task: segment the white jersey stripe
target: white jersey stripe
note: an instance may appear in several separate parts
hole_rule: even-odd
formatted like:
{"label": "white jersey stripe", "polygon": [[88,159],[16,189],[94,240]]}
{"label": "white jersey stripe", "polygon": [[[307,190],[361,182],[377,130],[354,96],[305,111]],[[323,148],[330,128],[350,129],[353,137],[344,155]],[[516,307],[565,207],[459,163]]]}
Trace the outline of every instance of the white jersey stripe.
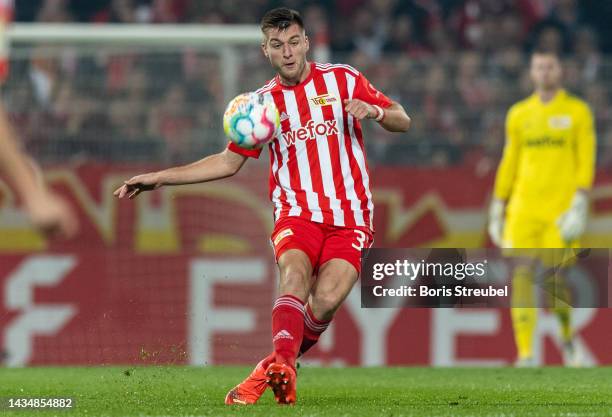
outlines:
{"label": "white jersey stripe", "polygon": [[[282,199],[274,204],[282,206],[280,215],[282,216],[285,209],[289,209],[287,215],[292,216],[300,216],[302,212],[302,207],[298,204],[296,192],[291,186],[291,177],[288,165],[290,156],[289,151],[280,138],[278,138],[273,142],[273,146],[278,147],[275,153],[280,156],[278,172],[273,172],[275,177],[274,181],[281,187],[281,196],[284,191],[285,197],[285,204],[289,207],[284,207]],[[285,107],[284,97],[279,94],[277,106],[281,108]],[[279,220],[278,216],[275,220]]]}
{"label": "white jersey stripe", "polygon": [[[288,216],[298,216],[302,213],[302,209],[298,204],[295,190],[291,186],[290,182],[291,178],[288,166],[289,156],[288,150],[283,141],[277,138],[281,157],[280,166],[278,169],[278,177],[279,185],[285,192],[287,203],[290,205]],[[278,200],[277,206],[282,206],[282,202]],[[278,217],[274,219],[278,219]]]}
{"label": "white jersey stripe", "polygon": [[[290,175],[287,163],[289,157],[287,148],[283,145],[281,140],[280,143],[280,148],[282,160],[280,168],[278,171],[278,174],[280,183],[279,185],[285,190],[288,204],[290,205],[289,216],[298,216],[302,213],[302,208],[298,205],[295,191],[292,188],[290,182]],[[281,204],[279,200],[279,205]]]}
{"label": "white jersey stripe", "polygon": [[[305,141],[301,140],[296,140],[294,144],[299,173],[300,184],[305,193],[309,211],[312,213],[311,220],[317,222],[323,222],[323,216],[318,201],[318,197],[313,189],[310,170],[310,166]],[[288,116],[290,117],[290,121],[291,129],[295,129],[301,127],[300,115],[298,106],[294,91],[290,90],[283,90],[283,94]],[[286,150],[286,144],[281,140],[281,144]]]}
{"label": "white jersey stripe", "polygon": [[[282,208],[282,204],[280,198],[281,193],[281,189],[279,185],[275,185],[275,186],[271,196],[272,201],[275,207],[274,215],[274,219],[278,219],[280,216]],[[275,173],[278,171],[278,162],[276,154],[274,149],[270,149],[273,161],[272,168],[272,172]]]}
{"label": "white jersey stripe", "polygon": [[[277,183],[271,195],[271,199],[275,207],[274,218],[277,220],[280,216],[282,208],[282,203],[280,199],[281,192],[281,188]],[[279,163],[276,152],[274,150],[274,146],[273,141],[270,145],[269,151],[272,158],[272,164],[271,171],[274,175],[278,171]],[[269,91],[264,94],[267,100],[273,100],[271,93]]]}
{"label": "white jersey stripe", "polygon": [[[360,170],[367,199],[367,206],[369,213],[369,221],[370,227],[372,227],[373,221],[373,206],[372,197],[369,186],[369,177],[366,166],[365,160],[365,156],[362,151],[355,133],[353,116],[348,115],[348,125],[351,138],[351,143],[353,154]],[[352,99],[356,81],[354,77],[347,73],[346,76],[349,99]]]}
{"label": "white jersey stripe", "polygon": [[[337,197],[334,181],[334,176],[328,144],[328,136],[318,135],[315,131],[318,155],[324,194],[329,200],[330,207],[332,211],[335,225],[340,226],[345,226],[344,217],[344,213],[340,201]],[[325,121],[321,107],[316,105],[309,100],[308,101],[311,117],[315,124],[324,124]],[[314,86],[314,81],[311,80],[303,87],[308,97],[315,97],[319,95]]]}
{"label": "white jersey stripe", "polygon": [[[343,104],[339,103],[332,106],[335,119],[338,120],[339,138],[338,142],[341,170],[346,193],[346,197],[350,202],[351,207],[354,216],[355,224],[359,226],[366,226],[363,213],[361,209],[359,200],[355,191],[355,185],[351,170],[350,163],[344,138],[345,137],[343,113]],[[330,72],[323,75],[329,92],[337,97],[341,97],[335,73]]]}

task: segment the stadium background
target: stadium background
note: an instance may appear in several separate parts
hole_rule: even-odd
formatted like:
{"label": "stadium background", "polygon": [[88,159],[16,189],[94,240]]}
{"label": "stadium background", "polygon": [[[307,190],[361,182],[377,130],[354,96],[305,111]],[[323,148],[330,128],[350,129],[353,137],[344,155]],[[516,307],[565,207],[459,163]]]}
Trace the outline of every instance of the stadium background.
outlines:
{"label": "stadium background", "polygon": [[[150,33],[160,44],[107,46],[46,42],[24,42],[11,45],[10,76],[3,88],[3,101],[26,149],[45,166],[47,182],[75,205],[83,227],[76,241],[48,242],[32,231],[8,187],[0,183],[0,326],[5,366],[68,364],[251,364],[269,350],[269,310],[275,294],[276,274],[268,241],[272,218],[267,195],[267,157],[251,162],[234,178],[206,185],[162,189],[131,202],[114,200],[111,192],[125,178],[145,170],[191,161],[225,147],[220,121],[227,97],[262,85],[273,73],[255,45],[232,47],[233,67],[224,67],[224,47],[164,46],[162,29]],[[376,246],[475,247],[490,245],[486,235],[486,209],[503,142],[503,121],[508,105],[531,92],[526,70],[527,52],[537,44],[563,52],[568,89],[583,96],[596,112],[599,153],[593,212],[585,242],[588,247],[611,247],[612,219],[610,94],[612,38],[608,25],[612,12],[609,2],[565,0],[470,0],[282,2],[303,12],[315,60],[350,63],[366,74],[377,87],[402,103],[414,120],[406,135],[390,135],[366,122],[366,142],[374,186]],[[310,362],[353,365],[418,364],[446,365],[511,364],[515,355],[508,311],[489,309],[361,309],[358,291],[353,292],[330,329],[307,358]],[[116,0],[108,1],[33,0],[16,4],[15,21],[30,23],[254,24],[275,1]],[[607,309],[576,311],[577,336],[587,364],[612,364],[612,316]],[[554,316],[543,312],[536,340],[536,358],[540,364],[561,363]]]}

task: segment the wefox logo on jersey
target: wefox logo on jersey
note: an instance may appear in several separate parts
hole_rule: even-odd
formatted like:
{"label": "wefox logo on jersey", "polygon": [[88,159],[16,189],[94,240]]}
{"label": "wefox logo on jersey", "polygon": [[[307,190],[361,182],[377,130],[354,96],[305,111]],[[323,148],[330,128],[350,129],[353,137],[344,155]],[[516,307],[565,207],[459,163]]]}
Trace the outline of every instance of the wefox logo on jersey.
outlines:
{"label": "wefox logo on jersey", "polygon": [[335,120],[327,120],[321,123],[315,124],[313,120],[309,120],[306,125],[281,134],[287,146],[293,145],[296,140],[302,140],[315,139],[317,135],[320,136],[328,136],[334,134],[338,134],[337,121]]}

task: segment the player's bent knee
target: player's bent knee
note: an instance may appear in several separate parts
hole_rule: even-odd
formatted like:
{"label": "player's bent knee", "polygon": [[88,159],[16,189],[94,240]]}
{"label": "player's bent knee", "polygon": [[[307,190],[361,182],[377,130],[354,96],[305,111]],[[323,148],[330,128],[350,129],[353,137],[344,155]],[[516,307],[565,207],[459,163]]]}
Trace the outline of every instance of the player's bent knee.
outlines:
{"label": "player's bent knee", "polygon": [[281,283],[285,285],[294,286],[303,286],[309,281],[309,277],[303,270],[295,269],[289,269],[281,273]]}
{"label": "player's bent knee", "polygon": [[296,263],[291,263],[281,266],[280,271],[281,281],[290,282],[296,281],[299,282],[305,281],[309,281],[312,274],[312,269],[309,264],[294,262]]}

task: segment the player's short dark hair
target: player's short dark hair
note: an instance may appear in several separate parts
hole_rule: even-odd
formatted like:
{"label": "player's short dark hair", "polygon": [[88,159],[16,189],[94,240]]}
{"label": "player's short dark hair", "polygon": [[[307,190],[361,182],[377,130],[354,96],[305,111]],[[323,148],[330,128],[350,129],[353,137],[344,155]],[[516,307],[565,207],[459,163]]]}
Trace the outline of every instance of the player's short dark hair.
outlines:
{"label": "player's short dark hair", "polygon": [[285,7],[280,7],[268,11],[262,18],[260,24],[261,31],[265,34],[270,29],[286,30],[290,26],[293,24],[297,24],[302,29],[304,29],[303,19],[298,11]]}

